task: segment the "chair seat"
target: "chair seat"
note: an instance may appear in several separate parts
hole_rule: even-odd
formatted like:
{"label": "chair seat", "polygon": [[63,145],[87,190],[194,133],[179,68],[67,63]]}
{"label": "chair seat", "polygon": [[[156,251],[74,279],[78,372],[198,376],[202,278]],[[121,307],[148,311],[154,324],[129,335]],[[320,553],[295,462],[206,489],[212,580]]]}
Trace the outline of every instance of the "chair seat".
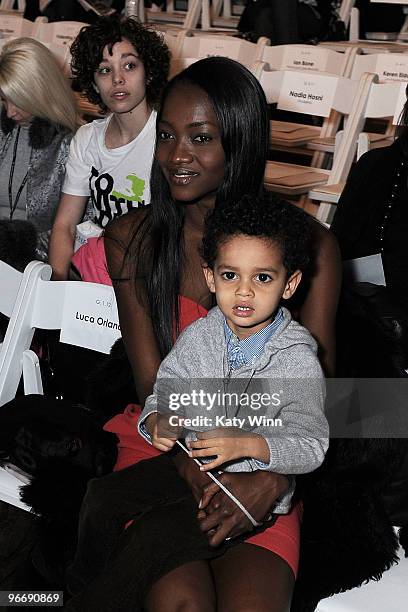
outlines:
{"label": "chair seat", "polygon": [[337,203],[344,188],[345,183],[338,183],[336,184],[324,185],[315,189],[312,189],[309,193],[309,199],[333,203]]}
{"label": "chair seat", "polygon": [[[323,137],[321,138],[316,138],[309,141],[306,145],[308,149],[315,151],[320,151],[328,153],[334,153],[335,143],[335,137]],[[378,148],[383,146],[387,146],[392,144],[392,140],[388,138],[383,134],[374,133],[370,133],[369,136],[370,144],[370,148]]]}
{"label": "chair seat", "polygon": [[398,552],[399,560],[398,564],[393,566],[391,569],[384,573],[380,581],[372,581],[359,587],[323,600],[321,600],[315,612],[402,612],[408,608],[408,558],[404,558],[404,552],[401,547]]}
{"label": "chair seat", "polygon": [[326,183],[328,179],[329,171],[318,169],[311,167],[310,168],[302,166],[268,161],[266,167],[264,178],[265,185],[269,190],[286,195],[298,195],[306,193],[314,187]]}
{"label": "chair seat", "polygon": [[320,133],[320,128],[318,127],[299,124],[276,121],[270,121],[270,141],[272,146],[295,147],[306,145],[309,141],[318,137]]}

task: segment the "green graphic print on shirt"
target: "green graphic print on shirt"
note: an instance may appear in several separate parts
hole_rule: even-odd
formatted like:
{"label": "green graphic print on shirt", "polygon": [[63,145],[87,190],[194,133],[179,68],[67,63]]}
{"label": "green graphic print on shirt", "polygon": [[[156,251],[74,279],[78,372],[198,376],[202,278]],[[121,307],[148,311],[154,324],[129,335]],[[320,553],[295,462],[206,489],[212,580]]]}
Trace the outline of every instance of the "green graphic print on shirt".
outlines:
{"label": "green graphic print on shirt", "polygon": [[131,174],[125,178],[130,181],[130,187],[126,188],[127,193],[120,192],[113,189],[114,185],[114,178],[108,173],[100,173],[92,166],[89,182],[92,203],[94,208],[94,222],[103,228],[114,218],[122,215],[128,212],[133,208],[146,205],[142,198],[144,191],[146,181],[136,176]]}

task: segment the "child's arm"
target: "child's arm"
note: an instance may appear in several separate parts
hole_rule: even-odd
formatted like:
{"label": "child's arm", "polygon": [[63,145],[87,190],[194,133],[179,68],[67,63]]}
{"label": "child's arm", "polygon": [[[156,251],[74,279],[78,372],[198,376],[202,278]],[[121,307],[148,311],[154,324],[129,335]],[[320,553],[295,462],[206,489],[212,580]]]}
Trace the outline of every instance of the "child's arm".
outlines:
{"label": "child's arm", "polygon": [[265,464],[268,464],[270,455],[268,444],[264,437],[256,433],[248,432],[235,427],[226,427],[204,432],[197,433],[197,440],[189,442],[188,445],[191,451],[191,457],[196,458],[207,457],[217,455],[216,459],[201,466],[201,471],[209,471],[227,462],[245,458],[251,458]]}
{"label": "child's arm", "polygon": [[146,419],[144,425],[146,431],[150,437],[151,444],[157,449],[164,452],[171,450],[175,444],[180,434],[181,426],[172,426],[167,416],[155,412],[150,414]]}

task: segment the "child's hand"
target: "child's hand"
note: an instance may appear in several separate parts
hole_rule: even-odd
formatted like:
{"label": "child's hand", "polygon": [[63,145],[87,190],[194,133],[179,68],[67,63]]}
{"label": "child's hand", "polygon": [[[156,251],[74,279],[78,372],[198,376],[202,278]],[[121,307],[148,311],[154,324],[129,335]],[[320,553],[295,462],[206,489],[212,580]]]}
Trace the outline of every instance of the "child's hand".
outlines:
{"label": "child's hand", "polygon": [[155,448],[161,451],[166,452],[172,449],[176,442],[182,429],[181,424],[178,426],[171,425],[168,418],[172,415],[166,415],[157,413],[153,413],[146,418],[146,429],[150,435],[152,444]]}
{"label": "child's hand", "polygon": [[264,439],[256,434],[251,433],[234,427],[225,427],[204,432],[197,433],[198,440],[189,442],[188,445],[191,451],[190,456],[194,458],[207,457],[217,455],[216,459],[199,467],[203,471],[209,471],[221,465],[226,462],[247,457],[257,458],[266,444],[268,456],[269,456],[269,450]]}

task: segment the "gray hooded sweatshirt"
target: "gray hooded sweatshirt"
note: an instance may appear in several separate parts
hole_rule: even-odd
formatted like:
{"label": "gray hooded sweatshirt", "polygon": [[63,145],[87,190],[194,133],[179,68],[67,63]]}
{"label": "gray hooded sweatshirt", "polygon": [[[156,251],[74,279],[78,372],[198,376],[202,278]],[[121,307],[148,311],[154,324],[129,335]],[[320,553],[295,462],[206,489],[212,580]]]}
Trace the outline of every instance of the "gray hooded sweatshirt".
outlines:
{"label": "gray hooded sweatshirt", "polygon": [[[139,433],[150,442],[143,423],[151,413],[159,411],[193,419],[190,430],[202,431],[227,425],[236,426],[263,436],[269,447],[270,458],[267,465],[248,457],[222,465],[223,471],[246,472],[262,469],[289,475],[311,472],[321,464],[328,446],[328,425],[324,413],[325,381],[317,356],[317,345],[309,332],[292,319],[288,310],[283,308],[284,320],[266,344],[262,355],[252,363],[233,370],[229,367],[224,329],[224,314],[215,306],[205,318],[199,319],[186,328],[160,366],[152,395],[148,397],[138,423]],[[274,508],[275,513],[288,513],[294,488],[293,483]],[[195,438],[194,431],[188,431],[185,435],[186,440]],[[172,398],[173,409],[169,408],[169,397]],[[231,395],[238,401],[230,401]]]}

